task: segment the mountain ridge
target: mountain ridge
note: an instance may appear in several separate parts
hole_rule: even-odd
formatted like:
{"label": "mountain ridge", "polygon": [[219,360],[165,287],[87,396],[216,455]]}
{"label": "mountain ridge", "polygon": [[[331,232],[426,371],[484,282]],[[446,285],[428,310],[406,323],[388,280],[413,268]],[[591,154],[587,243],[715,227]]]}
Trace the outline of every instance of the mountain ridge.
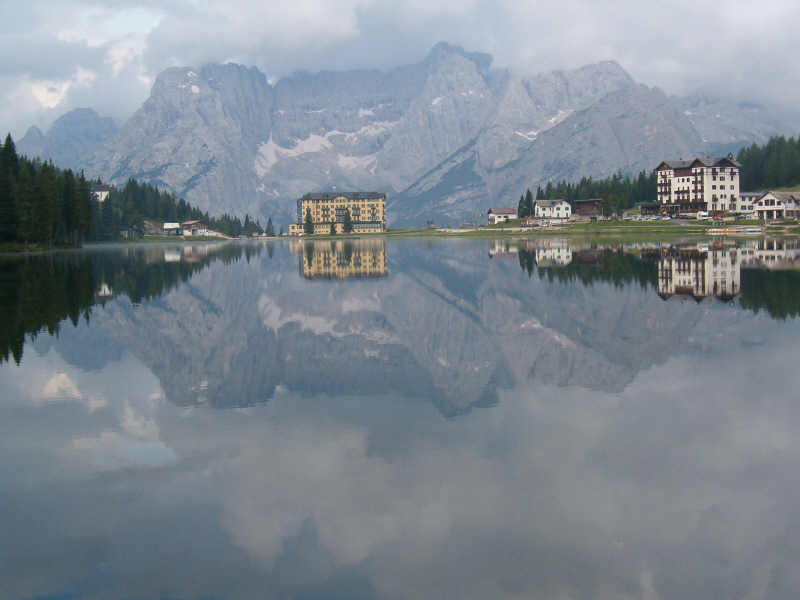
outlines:
{"label": "mountain ridge", "polygon": [[[231,63],[169,68],[157,75],[149,98],[113,135],[93,135],[97,143],[64,149],[76,166],[115,184],[133,177],[161,186],[212,213],[255,214],[285,223],[294,218],[294,200],[305,192],[329,189],[381,189],[389,194],[390,224],[418,224],[425,217],[442,224],[475,218],[492,205],[513,203],[523,189],[549,180],[607,176],[616,171],[633,172],[649,168],[665,157],[697,153],[759,141],[794,127],[794,120],[772,116],[763,106],[704,97],[678,98],[636,82],[616,61],[603,61],[574,69],[528,74],[493,68],[491,55],[440,42],[420,62],[387,70],[295,72],[271,84],[259,69]],[[50,143],[50,135],[31,130],[20,144],[22,151]]]}

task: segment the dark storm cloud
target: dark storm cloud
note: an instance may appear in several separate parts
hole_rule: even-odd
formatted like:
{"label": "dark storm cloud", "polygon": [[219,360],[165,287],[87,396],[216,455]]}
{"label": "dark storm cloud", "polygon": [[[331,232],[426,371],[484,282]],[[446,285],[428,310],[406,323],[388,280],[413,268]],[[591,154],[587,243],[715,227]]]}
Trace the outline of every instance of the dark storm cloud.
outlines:
{"label": "dark storm cloud", "polygon": [[[416,0],[399,3],[386,0],[299,0],[289,3],[242,0],[202,5],[191,0],[173,0],[169,2],[68,0],[57,5],[34,0],[22,6],[0,8],[0,48],[4,49],[0,69],[6,91],[0,125],[17,129],[32,121],[46,122],[52,115],[32,98],[29,88],[38,80],[71,81],[78,66],[96,73],[93,82],[69,86],[53,110],[59,114],[92,96],[99,111],[123,116],[146,97],[153,77],[166,66],[235,61],[257,66],[272,78],[300,69],[386,68],[420,60],[434,43],[445,40],[494,55],[496,65],[533,73],[551,69],[575,67],[598,60],[615,59],[639,81],[679,94],[701,91],[715,95],[793,105],[800,99],[800,68],[794,59],[796,40],[795,25],[800,19],[800,4],[786,0],[724,5],[683,1],[648,3],[633,1],[598,3],[585,0],[565,0],[558,2],[525,2],[474,0],[432,2]],[[127,97],[123,107],[115,103],[113,91],[123,89]]]}

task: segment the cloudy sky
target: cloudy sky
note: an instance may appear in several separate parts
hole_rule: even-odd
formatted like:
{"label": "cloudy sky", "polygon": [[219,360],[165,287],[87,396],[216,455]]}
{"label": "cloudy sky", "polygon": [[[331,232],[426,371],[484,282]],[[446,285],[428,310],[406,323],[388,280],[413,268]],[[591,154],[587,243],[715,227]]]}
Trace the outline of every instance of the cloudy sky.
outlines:
{"label": "cloudy sky", "polygon": [[740,99],[769,101],[789,106],[800,101],[798,75],[796,23],[800,22],[800,4],[793,0],[769,0],[715,4],[679,0],[654,3],[625,0],[601,3],[584,0],[535,1],[501,0],[294,0],[290,2],[243,0],[212,2],[205,0],[30,0],[0,3],[0,127],[20,137],[30,123],[45,128],[56,118],[73,107],[93,106],[102,114],[124,120],[147,96],[154,77],[167,66],[233,61],[257,66],[273,79],[292,71],[366,67],[385,68],[420,60],[434,43],[443,40],[493,54],[497,66],[532,72],[573,67],[604,59],[615,59],[638,80],[676,94],[706,90]]}

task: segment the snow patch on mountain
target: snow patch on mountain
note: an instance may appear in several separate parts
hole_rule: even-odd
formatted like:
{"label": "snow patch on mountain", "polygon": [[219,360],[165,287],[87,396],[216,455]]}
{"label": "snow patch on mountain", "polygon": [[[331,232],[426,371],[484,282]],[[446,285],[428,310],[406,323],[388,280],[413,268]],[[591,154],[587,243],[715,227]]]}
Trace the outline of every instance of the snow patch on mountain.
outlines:
{"label": "snow patch on mountain", "polygon": [[285,148],[277,144],[271,136],[266,143],[262,143],[259,147],[254,162],[254,168],[258,177],[263,177],[282,158],[289,158],[301,156],[305,154],[318,153],[332,148],[332,145],[326,136],[312,134],[304,139],[298,140],[293,148]]}
{"label": "snow patch on mountain", "polygon": [[349,156],[340,154],[337,159],[337,163],[340,168],[347,170],[369,170],[372,174],[374,172],[377,161],[376,155],[372,154],[364,156]]}

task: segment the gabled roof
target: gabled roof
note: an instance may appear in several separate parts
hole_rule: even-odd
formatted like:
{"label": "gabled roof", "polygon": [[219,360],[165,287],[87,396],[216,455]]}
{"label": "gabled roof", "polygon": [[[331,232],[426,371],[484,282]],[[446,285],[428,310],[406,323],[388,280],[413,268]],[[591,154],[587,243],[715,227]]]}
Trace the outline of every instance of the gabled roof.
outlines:
{"label": "gabled roof", "polygon": [[785,191],[768,191],[761,195],[758,199],[762,198],[768,194],[772,195],[777,199],[782,200],[785,202],[796,202],[800,201],[800,194],[795,192]]}
{"label": "gabled roof", "polygon": [[655,170],[664,170],[668,169],[673,170],[689,168],[692,165],[693,161],[673,160],[663,161],[657,166]]}
{"label": "gabled roof", "polygon": [[593,198],[589,199],[575,200],[573,202],[574,205],[587,203],[598,203],[598,202],[602,203],[602,199],[598,198]]}
{"label": "gabled roof", "polygon": [[536,205],[547,208],[552,207],[559,203],[566,203],[566,200],[562,199],[543,199],[541,200],[536,200]]}
{"label": "gabled roof", "polygon": [[385,198],[385,194],[377,192],[327,192],[307,193],[299,200],[332,200],[337,197],[343,196],[351,200],[358,199],[378,199]]}
{"label": "gabled roof", "polygon": [[518,212],[516,208],[489,208],[487,214],[504,215],[509,215],[514,214],[514,216]]}
{"label": "gabled roof", "polygon": [[740,168],[741,164],[732,157],[732,154],[725,157],[698,157],[691,160],[669,160],[663,161],[656,167],[656,171],[669,169],[674,170],[691,168],[695,166],[710,167],[716,167],[731,166]]}

